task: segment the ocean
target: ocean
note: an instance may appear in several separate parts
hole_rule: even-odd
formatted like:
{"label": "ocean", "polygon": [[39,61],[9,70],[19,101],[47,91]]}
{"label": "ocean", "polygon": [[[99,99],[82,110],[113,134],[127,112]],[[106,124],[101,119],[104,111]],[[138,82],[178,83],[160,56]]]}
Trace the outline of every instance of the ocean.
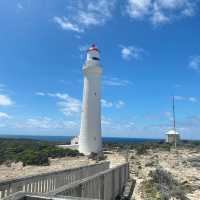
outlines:
{"label": "ocean", "polygon": [[[24,139],[28,139],[37,140],[53,142],[68,142],[75,136],[46,136],[28,135],[0,135],[0,138]],[[129,144],[136,143],[153,142],[160,142],[164,140],[160,139],[156,139],[138,138],[132,138],[114,137],[103,137],[103,142],[106,143],[118,143]]]}

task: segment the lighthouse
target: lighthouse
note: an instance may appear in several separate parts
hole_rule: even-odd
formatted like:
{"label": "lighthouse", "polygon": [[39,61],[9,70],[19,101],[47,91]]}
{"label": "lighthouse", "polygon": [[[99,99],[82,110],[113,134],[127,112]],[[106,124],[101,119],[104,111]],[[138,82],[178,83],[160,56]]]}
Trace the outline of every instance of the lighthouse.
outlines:
{"label": "lighthouse", "polygon": [[101,101],[100,103],[101,97],[101,79],[102,69],[100,63],[100,55],[99,50],[94,44],[87,50],[87,54],[86,61],[83,67],[84,83],[83,94],[83,98],[81,118],[81,123],[79,139],[79,151],[84,154],[87,155],[94,153],[100,154],[102,150],[101,124]]}

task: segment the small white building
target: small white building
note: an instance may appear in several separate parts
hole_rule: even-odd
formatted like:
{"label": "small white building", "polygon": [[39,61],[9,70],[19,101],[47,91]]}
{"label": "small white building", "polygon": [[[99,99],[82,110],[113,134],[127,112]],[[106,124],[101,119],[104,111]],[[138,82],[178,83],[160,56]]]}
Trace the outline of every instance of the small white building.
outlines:
{"label": "small white building", "polygon": [[75,137],[73,137],[70,142],[70,144],[66,145],[57,145],[57,147],[65,149],[66,149],[70,148],[68,149],[78,150],[79,146],[79,137],[77,136]]}
{"label": "small white building", "polygon": [[175,142],[178,143],[180,142],[180,133],[178,133],[178,132],[174,130],[171,130],[167,132],[166,135],[166,143],[174,144]]}
{"label": "small white building", "polygon": [[77,135],[75,138],[74,136],[71,140],[71,145],[78,145],[79,143],[79,137]]}

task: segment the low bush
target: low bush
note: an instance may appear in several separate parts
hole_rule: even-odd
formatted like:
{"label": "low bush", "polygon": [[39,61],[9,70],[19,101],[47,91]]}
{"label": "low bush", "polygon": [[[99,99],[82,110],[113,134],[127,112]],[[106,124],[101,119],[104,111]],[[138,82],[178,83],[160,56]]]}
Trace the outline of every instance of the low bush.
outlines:
{"label": "low bush", "polygon": [[172,174],[165,170],[161,168],[157,168],[157,169],[151,172],[150,175],[153,186],[155,188],[162,198],[160,199],[165,199],[167,200],[173,198],[177,198],[181,200],[185,200],[187,199],[185,196],[187,189],[187,188],[182,185],[176,180],[174,178]]}
{"label": "low bush", "polygon": [[26,165],[49,165],[49,163],[48,154],[44,153],[45,152],[41,152],[30,150],[26,150],[22,152],[17,159],[19,161],[23,162],[24,167]]}
{"label": "low bush", "polygon": [[0,139],[0,164],[5,163],[17,162],[19,161],[23,162],[23,165],[48,165],[49,163],[49,157],[54,158],[59,158],[68,156],[72,157],[79,156],[83,156],[77,150],[67,149],[62,149],[57,147],[53,144],[46,142],[36,141],[32,140],[14,139]]}

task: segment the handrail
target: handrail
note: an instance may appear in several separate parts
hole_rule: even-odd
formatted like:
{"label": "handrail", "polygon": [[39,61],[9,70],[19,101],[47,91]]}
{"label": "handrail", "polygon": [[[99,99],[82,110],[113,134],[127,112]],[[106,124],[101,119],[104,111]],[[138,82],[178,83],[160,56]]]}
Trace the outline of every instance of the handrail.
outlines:
{"label": "handrail", "polygon": [[87,198],[92,198],[108,200],[109,199],[113,199],[117,197],[122,191],[125,184],[128,180],[129,176],[129,165],[130,164],[126,163],[115,167],[98,173],[94,175],[81,180],[79,180],[71,184],[67,185],[65,185],[51,192],[46,193],[45,196],[49,197],[50,196],[58,196],[56,197],[65,196],[69,196]]}
{"label": "handrail", "polygon": [[34,175],[20,178],[12,179],[0,182],[0,199],[1,199],[14,193],[21,191],[31,193],[43,193],[51,191],[56,189],[57,188],[62,186],[84,178],[105,170],[109,168],[109,162],[103,162],[103,163],[84,166],[75,168],[57,171],[47,173],[43,173],[38,175]]}
{"label": "handrail", "polygon": [[[97,164],[86,165],[74,168],[70,168],[68,169],[55,171],[49,172],[45,172],[38,174],[32,175],[21,177],[8,179],[6,180],[0,181],[0,186],[4,184],[6,184],[11,182],[13,182],[11,183],[20,181],[30,179],[37,177],[45,176],[48,175],[52,175],[62,173],[69,171],[72,171],[83,168],[90,166],[90,167],[93,166],[100,165],[103,163],[95,163]],[[108,163],[109,165],[109,162],[102,162],[104,163]]]}

